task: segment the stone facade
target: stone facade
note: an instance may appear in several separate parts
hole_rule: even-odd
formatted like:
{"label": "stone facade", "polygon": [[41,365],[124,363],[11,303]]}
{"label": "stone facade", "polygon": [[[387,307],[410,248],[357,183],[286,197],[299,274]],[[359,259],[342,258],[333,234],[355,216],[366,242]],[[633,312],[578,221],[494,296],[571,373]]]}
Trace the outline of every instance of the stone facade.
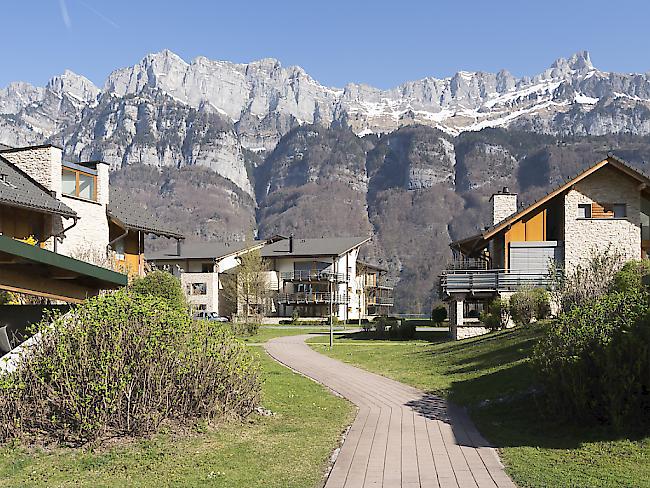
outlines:
{"label": "stone facade", "polygon": [[[182,287],[186,294],[189,303],[197,309],[201,308],[207,311],[218,311],[219,295],[219,282],[218,273],[207,273],[185,272],[180,275]],[[194,294],[192,284],[200,284],[204,284],[206,293],[204,294]]]}
{"label": "stone facade", "polygon": [[[605,251],[608,247],[622,254],[624,260],[640,259],[641,254],[640,206],[641,202],[638,183],[618,171],[605,167],[576,184],[564,197],[564,209],[565,217],[564,228],[565,242],[564,257],[566,270],[572,270],[579,265],[587,263],[593,254]],[[623,203],[627,205],[626,218],[610,219],[578,218],[578,204],[618,204]]]}
{"label": "stone facade", "polygon": [[486,334],[490,331],[479,322],[475,322],[466,324],[462,326],[451,326],[451,335],[453,340],[461,340]]}
{"label": "stone facade", "polygon": [[500,222],[517,211],[517,196],[518,195],[504,192],[495,194],[491,197],[492,205],[493,224]]}
{"label": "stone facade", "polygon": [[109,165],[104,163],[97,163],[97,201],[93,202],[64,195],[60,196],[61,201],[74,210],[80,216],[77,224],[66,232],[63,240],[56,249],[60,253],[74,257],[79,256],[89,251],[97,255],[98,259],[106,255],[109,238],[109,225],[107,215],[107,206],[109,202]]}
{"label": "stone facade", "polygon": [[57,198],[60,196],[62,183],[61,178],[62,154],[62,150],[55,146],[49,145],[29,147],[3,152],[2,156],[18,167],[47,189],[56,193]]}

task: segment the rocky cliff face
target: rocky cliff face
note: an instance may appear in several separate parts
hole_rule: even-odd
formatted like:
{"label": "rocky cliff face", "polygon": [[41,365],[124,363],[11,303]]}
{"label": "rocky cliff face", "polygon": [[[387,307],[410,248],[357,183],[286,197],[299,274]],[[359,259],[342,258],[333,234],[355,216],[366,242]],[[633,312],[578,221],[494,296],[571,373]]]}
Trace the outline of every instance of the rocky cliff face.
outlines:
{"label": "rocky cliff face", "polygon": [[[261,153],[271,153],[282,136],[298,126],[306,124],[351,128],[357,135],[391,132],[405,126],[419,124],[437,128],[450,135],[492,127],[509,127],[555,135],[601,135],[615,133],[650,134],[650,75],[610,73],[594,68],[587,52],[580,52],[567,59],[558,59],[552,66],[533,77],[515,78],[505,70],[495,73],[461,71],[449,78],[440,79],[429,77],[384,90],[365,85],[349,84],[343,88],[327,87],[320,84],[298,66],[284,67],[275,59],[264,59],[243,65],[199,57],[189,63],[168,50],[144,57],[137,65],[113,71],[101,90],[83,77],[67,71],[41,88],[16,82],[0,91],[0,142],[13,145],[54,141],[64,144],[69,155],[75,157],[91,153],[101,155],[116,168],[137,160],[159,166],[197,164],[209,167],[250,193],[252,186],[247,183],[242,159],[243,149]],[[204,134],[194,133],[191,120],[196,112],[202,119]],[[417,168],[414,180],[435,180],[438,176],[423,173]],[[214,134],[213,125],[218,127],[214,148],[209,146],[204,136]],[[182,131],[175,138],[169,134],[175,129]]]}

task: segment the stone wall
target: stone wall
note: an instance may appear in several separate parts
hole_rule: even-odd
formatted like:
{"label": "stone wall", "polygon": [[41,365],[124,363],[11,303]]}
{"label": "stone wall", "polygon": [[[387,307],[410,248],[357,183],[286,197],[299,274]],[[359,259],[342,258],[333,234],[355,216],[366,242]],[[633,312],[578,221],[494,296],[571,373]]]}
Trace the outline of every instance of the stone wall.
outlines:
{"label": "stone wall", "polygon": [[462,326],[455,326],[451,327],[451,335],[453,340],[461,340],[486,334],[490,331],[479,322],[474,322],[472,323],[468,323]]}
{"label": "stone wall", "polygon": [[66,231],[63,240],[57,245],[57,252],[73,257],[80,256],[82,252],[92,251],[94,253],[98,254],[98,257],[106,255],[109,238],[109,230],[108,219],[106,213],[106,205],[99,203],[81,200],[72,197],[62,196],[61,201],[74,210],[78,214],[79,219],[76,225],[70,229]]}
{"label": "stone wall", "polygon": [[493,224],[500,222],[517,211],[517,194],[510,194],[498,193],[491,197],[493,213]]}
{"label": "stone wall", "polygon": [[[219,313],[218,306],[219,300],[218,273],[181,273],[181,285],[186,294],[189,303],[195,306],[201,305],[205,305],[205,310],[209,312],[215,312]],[[191,283],[206,283],[206,295],[191,295]]]}
{"label": "stone wall", "polygon": [[2,156],[18,167],[47,189],[56,193],[58,198],[61,193],[61,178],[62,150],[56,146],[47,145],[41,146],[22,148],[2,153]]}
{"label": "stone wall", "polygon": [[[641,259],[640,194],[635,181],[617,171],[606,167],[578,183],[565,195],[565,269],[570,270],[581,264],[585,264],[593,254],[602,252],[609,247],[621,253],[626,260]],[[595,202],[601,204],[625,203],[627,207],[627,217],[619,219],[581,219],[577,218],[578,204],[590,204]]]}

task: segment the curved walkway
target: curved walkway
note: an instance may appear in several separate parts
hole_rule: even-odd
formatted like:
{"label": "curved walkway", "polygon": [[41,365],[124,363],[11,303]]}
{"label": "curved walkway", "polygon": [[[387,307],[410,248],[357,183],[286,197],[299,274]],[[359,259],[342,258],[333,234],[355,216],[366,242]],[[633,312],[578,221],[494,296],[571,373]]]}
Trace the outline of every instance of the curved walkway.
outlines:
{"label": "curved walkway", "polygon": [[378,375],[370,373],[315,352],[304,342],[309,335],[274,338],[265,344],[265,349],[277,361],[319,382],[351,401],[359,407],[358,413],[326,482],[325,488],[351,488],[380,487],[386,488],[477,487],[516,487],[505,473],[496,452],[480,435],[464,412],[438,397]]}

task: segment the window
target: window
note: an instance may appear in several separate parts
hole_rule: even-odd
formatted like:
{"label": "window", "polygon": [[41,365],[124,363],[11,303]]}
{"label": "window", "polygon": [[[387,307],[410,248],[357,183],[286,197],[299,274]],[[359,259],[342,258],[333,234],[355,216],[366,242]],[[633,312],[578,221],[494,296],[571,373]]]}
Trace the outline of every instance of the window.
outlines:
{"label": "window", "polygon": [[612,205],[613,213],[613,217],[616,218],[624,218],[627,216],[626,213],[626,204],[614,204]]}
{"label": "window", "polygon": [[591,218],[591,204],[578,204],[577,218]]}
{"label": "window", "polygon": [[213,270],[214,266],[210,263],[204,263],[201,265],[202,269],[201,273],[209,273],[213,272]]}
{"label": "window", "polygon": [[86,172],[76,169],[64,167],[62,170],[62,194],[70,196],[77,197],[88,200],[96,201],[96,176],[90,172]]}
{"label": "window", "polygon": [[207,293],[207,287],[206,283],[201,282],[199,283],[192,283],[188,286],[188,290],[191,295],[206,295]]}

